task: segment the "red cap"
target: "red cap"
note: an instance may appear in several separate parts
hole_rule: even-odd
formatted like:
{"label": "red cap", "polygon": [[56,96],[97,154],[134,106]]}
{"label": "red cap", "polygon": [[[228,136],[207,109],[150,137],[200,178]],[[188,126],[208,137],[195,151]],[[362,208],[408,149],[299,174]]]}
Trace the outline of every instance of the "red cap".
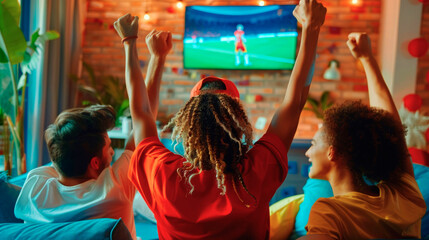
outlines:
{"label": "red cap", "polygon": [[203,84],[203,83],[208,82],[215,81],[219,81],[223,82],[226,88],[226,90],[215,90],[212,92],[219,93],[223,93],[228,95],[234,98],[240,98],[239,93],[237,88],[233,82],[229,80],[220,78],[214,76],[210,76],[202,79],[195,85],[191,91],[190,98],[191,96],[191,98],[200,94],[201,92],[200,90]]}

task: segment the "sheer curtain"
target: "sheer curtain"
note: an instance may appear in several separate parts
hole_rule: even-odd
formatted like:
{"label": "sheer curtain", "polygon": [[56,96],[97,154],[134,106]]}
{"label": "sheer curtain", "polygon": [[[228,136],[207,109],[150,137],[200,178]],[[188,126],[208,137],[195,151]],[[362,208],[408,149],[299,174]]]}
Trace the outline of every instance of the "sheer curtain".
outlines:
{"label": "sheer curtain", "polygon": [[73,106],[75,85],[69,76],[72,74],[79,75],[81,71],[81,58],[83,33],[86,10],[86,0],[30,0],[31,4],[30,16],[30,31],[35,31],[38,27],[43,32],[50,30],[55,30],[60,33],[60,38],[46,43],[44,54],[37,70],[33,72],[28,80],[27,115],[25,124],[26,128],[26,138],[25,142],[27,159],[27,171],[46,163],[50,162],[49,156],[44,139],[44,131],[49,124],[53,123],[57,115],[64,110]]}

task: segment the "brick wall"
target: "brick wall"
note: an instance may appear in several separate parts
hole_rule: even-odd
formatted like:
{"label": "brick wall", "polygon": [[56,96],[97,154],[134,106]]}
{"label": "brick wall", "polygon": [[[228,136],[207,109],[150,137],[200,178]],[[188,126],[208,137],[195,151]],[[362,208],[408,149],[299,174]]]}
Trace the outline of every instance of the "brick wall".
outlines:
{"label": "brick wall", "polygon": [[[282,99],[291,71],[265,71],[183,70],[182,59],[182,52],[183,46],[181,39],[184,29],[184,9],[175,9],[175,0],[155,1],[127,0],[118,1],[110,0],[90,0],[88,4],[83,59],[94,67],[97,72],[123,77],[124,73],[124,55],[120,40],[113,29],[112,24],[117,18],[128,12],[140,16],[139,49],[139,58],[145,62],[149,57],[143,40],[145,35],[153,28],[171,31],[173,35],[173,49],[167,60],[167,67],[164,74],[160,97],[160,109],[159,118],[163,118],[176,112],[188,99],[190,89],[202,74],[211,74],[228,78],[237,82],[249,80],[249,86],[238,86],[250,120],[253,125],[260,116],[271,117]],[[361,99],[367,102],[368,95],[366,83],[362,69],[349,53],[348,49],[345,43],[348,33],[354,31],[364,31],[370,34],[373,43],[374,53],[377,54],[381,0],[361,0],[361,6],[352,6],[349,0],[330,0],[324,2],[328,9],[326,21],[319,38],[318,55],[314,80],[310,91],[310,95],[317,98],[326,90],[331,91],[331,96],[337,101],[343,101],[349,99]],[[296,137],[301,138],[312,138],[319,122],[312,112],[303,111]],[[322,78],[323,73],[331,59],[339,60],[342,77],[341,81],[329,81]],[[194,0],[191,5],[256,5],[258,1],[240,1]],[[419,72],[418,93],[425,98],[426,110],[429,105],[428,84],[424,82],[423,72]],[[429,69],[428,55],[420,61],[419,68]],[[423,21],[422,31],[429,40],[429,30],[428,21]],[[263,100],[259,102],[244,101],[252,98],[255,94],[263,95]],[[148,22],[143,20],[143,15],[146,9],[151,12],[151,18]],[[281,1],[281,4],[296,4],[298,0]],[[429,19],[428,7],[426,5],[424,18]],[[260,135],[264,131],[257,130],[256,134]],[[174,13],[168,12],[174,9]]]}
{"label": "brick wall", "polygon": [[[429,116],[429,55],[427,52],[423,57],[419,58],[418,65],[418,69],[416,87],[416,93],[421,97],[423,101],[423,105],[420,111],[423,115]],[[429,4],[425,4],[423,7],[421,26],[421,37],[422,37],[429,41]],[[427,141],[427,151],[429,151],[429,141]]]}
{"label": "brick wall", "polygon": [[[429,115],[429,54],[425,54],[423,57],[419,58],[418,65],[418,73],[416,85],[416,93],[423,98],[423,105],[420,112],[425,113],[425,115]],[[423,5],[423,9],[421,25],[421,37],[422,37],[429,41],[429,4]]]}

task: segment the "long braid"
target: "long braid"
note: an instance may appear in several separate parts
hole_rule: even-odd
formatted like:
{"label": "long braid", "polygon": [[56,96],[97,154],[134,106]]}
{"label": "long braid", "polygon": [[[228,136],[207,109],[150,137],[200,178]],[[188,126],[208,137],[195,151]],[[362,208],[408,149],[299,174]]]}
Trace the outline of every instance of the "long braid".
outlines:
{"label": "long braid", "polygon": [[221,195],[225,195],[226,191],[225,182],[225,176],[223,172],[226,164],[223,160],[218,158],[217,155],[216,149],[212,147],[212,142],[209,136],[207,134],[206,139],[206,143],[209,150],[210,160],[213,163],[215,163],[215,165],[217,184],[218,188],[221,189]]}
{"label": "long braid", "polygon": [[219,126],[221,126],[223,130],[227,133],[228,133],[229,137],[238,144],[239,148],[240,155],[241,153],[242,155],[241,146],[241,142],[240,140],[235,138],[229,129],[220,121],[218,116],[212,105],[210,105],[210,109],[211,109],[215,118],[215,119]]}

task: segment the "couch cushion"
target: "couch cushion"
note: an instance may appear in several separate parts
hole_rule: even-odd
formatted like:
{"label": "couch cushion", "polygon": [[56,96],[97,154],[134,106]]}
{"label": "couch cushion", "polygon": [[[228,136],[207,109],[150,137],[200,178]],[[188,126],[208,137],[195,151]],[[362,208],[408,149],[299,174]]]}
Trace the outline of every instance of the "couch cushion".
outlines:
{"label": "couch cushion", "polygon": [[333,196],[332,189],[329,182],[325,180],[313,179],[308,179],[306,183],[303,188],[304,194],[304,200],[300,207],[296,217],[295,226],[295,235],[300,236],[306,235],[307,231],[305,230],[305,226],[307,225],[310,212],[311,208],[315,201],[321,197],[327,198]]}
{"label": "couch cushion", "polygon": [[270,206],[270,239],[274,240],[279,239],[288,239],[292,232],[295,221],[295,216],[296,216],[301,204],[304,200],[304,196],[302,193],[301,195],[297,195],[289,197],[279,201],[274,204]]}
{"label": "couch cushion", "polygon": [[46,240],[50,239],[71,240],[79,239],[80,240],[103,240],[107,239],[128,240],[133,240],[127,228],[121,219],[120,220],[105,218],[101,218],[99,219],[85,220],[81,221],[60,223],[6,223],[0,224],[1,239],[7,240],[32,239]]}
{"label": "couch cushion", "polygon": [[8,183],[2,178],[0,178],[0,192],[2,196],[1,195],[0,202],[0,223],[11,223],[24,222],[21,220],[16,218],[14,214],[14,211],[15,203],[18,197],[21,188],[15,185]]}
{"label": "couch cushion", "polygon": [[426,204],[426,212],[422,219],[421,231],[421,235],[422,239],[428,239],[429,237],[429,183],[429,167],[417,164],[413,164],[413,165],[416,181],[418,185]]}

